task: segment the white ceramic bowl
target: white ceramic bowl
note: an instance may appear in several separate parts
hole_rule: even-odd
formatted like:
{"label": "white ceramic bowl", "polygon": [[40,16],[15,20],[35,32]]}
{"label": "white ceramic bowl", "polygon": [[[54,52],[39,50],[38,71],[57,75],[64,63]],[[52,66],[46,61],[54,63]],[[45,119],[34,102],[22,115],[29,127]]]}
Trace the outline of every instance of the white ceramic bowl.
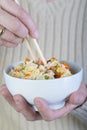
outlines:
{"label": "white ceramic bowl", "polygon": [[19,64],[20,62],[13,64],[9,66],[5,69],[4,70],[4,74],[5,82],[7,86],[8,89],[12,95],[20,94],[21,95],[31,104],[35,107],[33,102],[35,97],[41,97],[45,99],[48,103],[49,107],[53,109],[57,109],[63,107],[65,103],[66,98],[73,92],[77,90],[78,90],[79,87],[82,80],[83,70],[77,63],[68,62],[66,61],[71,67],[71,72],[74,74],[71,76],[62,78],[47,80],[35,80],[21,79],[12,77],[8,75],[8,71],[12,68],[13,68],[15,64]]}

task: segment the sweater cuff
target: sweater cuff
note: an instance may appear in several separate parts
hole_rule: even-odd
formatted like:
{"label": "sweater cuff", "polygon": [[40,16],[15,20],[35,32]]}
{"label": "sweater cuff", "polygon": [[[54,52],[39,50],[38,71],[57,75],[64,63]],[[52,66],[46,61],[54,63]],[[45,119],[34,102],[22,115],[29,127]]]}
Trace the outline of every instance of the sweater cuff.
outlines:
{"label": "sweater cuff", "polygon": [[72,116],[73,115],[79,119],[87,125],[87,101],[82,105],[80,106],[76,109],[71,112]]}

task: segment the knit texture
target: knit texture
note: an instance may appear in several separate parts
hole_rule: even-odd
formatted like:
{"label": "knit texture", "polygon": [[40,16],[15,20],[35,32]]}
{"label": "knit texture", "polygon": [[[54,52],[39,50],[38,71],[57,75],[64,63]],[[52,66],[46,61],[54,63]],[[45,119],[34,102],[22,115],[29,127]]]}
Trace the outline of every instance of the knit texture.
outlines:
{"label": "knit texture", "polygon": [[[84,70],[84,75],[83,80],[86,84],[87,82],[87,42],[86,44],[87,38],[87,1],[85,0],[19,0],[20,3],[23,8],[30,14],[32,18],[35,22],[36,23],[39,30],[39,37],[38,42],[41,49],[46,59],[48,59],[52,57],[56,57],[59,60],[69,60],[73,62],[76,62],[82,66]],[[52,130],[63,130],[61,129],[68,130],[87,130],[87,126],[82,122],[87,122],[87,102],[81,107],[75,110],[70,114],[62,119],[60,119],[50,122],[41,121],[33,122],[27,122],[23,116],[15,111],[3,98],[4,97],[0,96],[0,130]],[[6,48],[1,46],[0,49],[0,85],[5,82],[4,81],[2,74],[3,76],[3,68],[10,64],[17,61],[22,60],[27,56],[31,58],[31,57],[24,44],[21,44],[15,48]],[[36,50],[35,52],[36,56],[38,57]],[[80,120],[76,119],[77,116]]]}

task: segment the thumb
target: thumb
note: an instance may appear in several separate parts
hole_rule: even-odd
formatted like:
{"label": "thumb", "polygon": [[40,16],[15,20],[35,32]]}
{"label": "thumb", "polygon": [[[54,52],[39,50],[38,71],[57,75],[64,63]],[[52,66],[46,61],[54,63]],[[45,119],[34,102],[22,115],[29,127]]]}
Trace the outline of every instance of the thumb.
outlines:
{"label": "thumb", "polygon": [[83,84],[82,83],[79,89],[80,90],[75,91],[77,92],[72,93],[69,99],[69,102],[76,105],[80,105],[83,104],[87,97],[87,89],[85,85]]}

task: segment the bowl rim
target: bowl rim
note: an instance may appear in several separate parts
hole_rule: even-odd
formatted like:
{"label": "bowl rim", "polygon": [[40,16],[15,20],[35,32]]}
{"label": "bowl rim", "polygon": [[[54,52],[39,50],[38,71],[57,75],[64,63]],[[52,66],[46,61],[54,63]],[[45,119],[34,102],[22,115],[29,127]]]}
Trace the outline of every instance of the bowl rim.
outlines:
{"label": "bowl rim", "polygon": [[70,66],[71,64],[77,66],[79,70],[79,71],[70,76],[62,77],[63,78],[58,78],[46,80],[38,80],[40,79],[36,80],[33,80],[20,78],[13,77],[8,74],[7,70],[9,69],[9,70],[15,66],[16,65],[24,62],[25,61],[21,61],[15,62],[11,64],[4,68],[3,73],[5,77],[5,75],[8,76],[10,78],[18,80],[29,81],[36,81],[34,82],[39,81],[45,81],[45,82],[57,80],[61,80],[68,79],[69,78],[70,80],[70,78],[75,76],[79,74],[79,73],[83,73],[83,69],[81,65],[80,66],[77,62],[73,62],[65,60],[59,60],[59,62],[65,62],[69,64]]}

